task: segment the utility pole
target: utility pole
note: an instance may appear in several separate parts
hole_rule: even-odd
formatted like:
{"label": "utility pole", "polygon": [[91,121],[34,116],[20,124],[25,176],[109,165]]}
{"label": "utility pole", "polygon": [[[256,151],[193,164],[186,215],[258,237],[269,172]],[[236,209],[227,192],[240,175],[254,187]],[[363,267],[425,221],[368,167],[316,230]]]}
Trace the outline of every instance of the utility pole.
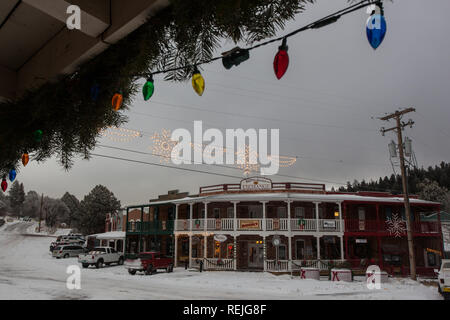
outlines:
{"label": "utility pole", "polygon": [[379,120],[387,121],[394,118],[396,122],[396,126],[388,129],[382,128],[381,129],[383,137],[385,133],[391,131],[396,131],[397,133],[398,145],[400,162],[404,200],[405,211],[406,215],[407,233],[407,237],[409,256],[410,269],[411,279],[416,281],[416,264],[414,247],[412,234],[411,221],[411,210],[410,206],[407,182],[407,178],[406,174],[404,154],[404,145],[402,135],[402,131],[404,127],[408,126],[412,127],[414,123],[411,119],[406,123],[401,121],[402,116],[406,114],[411,112],[415,112],[415,108],[407,108],[381,118]]}
{"label": "utility pole", "polygon": [[43,202],[43,195],[42,193],[41,198],[40,210],[39,215],[39,222],[38,233],[40,233],[41,227],[42,212]]}

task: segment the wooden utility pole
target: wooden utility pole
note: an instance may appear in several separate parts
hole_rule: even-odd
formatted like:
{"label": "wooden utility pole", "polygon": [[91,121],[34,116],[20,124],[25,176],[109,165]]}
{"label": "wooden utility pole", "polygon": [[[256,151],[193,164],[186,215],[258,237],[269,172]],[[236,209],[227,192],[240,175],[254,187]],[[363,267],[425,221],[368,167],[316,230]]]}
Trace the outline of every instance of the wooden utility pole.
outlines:
{"label": "wooden utility pole", "polygon": [[43,195],[42,193],[41,198],[40,210],[39,215],[39,222],[38,233],[40,233],[41,227],[42,212],[43,202]]}
{"label": "wooden utility pole", "polygon": [[405,165],[404,152],[404,145],[402,135],[402,129],[407,126],[411,126],[415,123],[411,120],[406,123],[401,121],[402,116],[406,114],[411,112],[415,112],[415,108],[409,108],[399,111],[381,118],[380,119],[384,121],[387,121],[394,118],[396,122],[396,126],[388,129],[382,128],[381,131],[383,135],[387,132],[392,131],[396,131],[397,133],[398,144],[400,163],[402,180],[403,192],[404,203],[406,216],[407,232],[407,236],[410,268],[411,280],[417,280],[416,271],[416,264],[415,255],[412,232],[411,223],[411,211],[409,199],[407,180]]}

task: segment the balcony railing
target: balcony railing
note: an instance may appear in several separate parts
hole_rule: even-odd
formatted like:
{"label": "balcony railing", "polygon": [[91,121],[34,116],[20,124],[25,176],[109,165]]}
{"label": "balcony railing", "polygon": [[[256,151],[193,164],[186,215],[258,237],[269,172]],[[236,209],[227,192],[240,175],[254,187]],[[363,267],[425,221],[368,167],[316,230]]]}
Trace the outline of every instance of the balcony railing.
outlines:
{"label": "balcony railing", "polygon": [[[388,232],[388,225],[386,221],[369,220],[365,220],[345,219],[345,231],[350,232]],[[415,233],[439,233],[439,222],[432,222],[424,221],[426,222],[416,221],[412,221],[412,231]],[[406,220],[402,220],[401,223],[406,230]]]}
{"label": "balcony railing", "polygon": [[159,232],[163,231],[165,232],[169,232],[173,231],[174,227],[174,222],[173,220],[169,220],[165,221],[155,220],[157,221],[143,222],[128,222],[127,225],[127,232],[133,233],[134,232]]}
{"label": "balcony railing", "polygon": [[[317,232],[317,220],[319,223],[319,232],[341,232],[341,222],[337,219],[308,219],[296,218],[290,220],[291,231],[294,233],[309,232]],[[236,221],[236,231],[260,231],[264,230],[264,222],[267,224],[265,230],[270,231],[289,231],[289,219],[276,219],[270,218],[266,219],[250,218],[238,218]],[[235,222],[233,218],[216,219],[212,218],[208,218],[206,221],[206,231],[233,231]],[[189,226],[190,220],[186,219],[181,219],[176,221],[176,231],[205,231],[205,219],[192,219],[191,221],[192,227]]]}

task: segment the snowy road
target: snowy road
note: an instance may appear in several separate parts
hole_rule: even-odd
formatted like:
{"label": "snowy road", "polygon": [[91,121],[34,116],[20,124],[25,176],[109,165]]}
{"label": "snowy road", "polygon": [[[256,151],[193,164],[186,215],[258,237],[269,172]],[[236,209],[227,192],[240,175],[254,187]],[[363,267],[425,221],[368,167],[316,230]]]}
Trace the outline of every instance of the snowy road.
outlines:
{"label": "snowy road", "polygon": [[123,266],[112,266],[101,269],[81,269],[81,290],[67,290],[66,285],[66,268],[70,265],[78,265],[75,258],[57,260],[50,256],[49,245],[54,238],[26,233],[34,223],[21,222],[14,224],[9,224],[0,228],[0,299],[169,299],[353,299],[441,299],[435,287],[429,287],[403,279],[393,279],[380,290],[368,290],[362,280],[351,283],[292,279],[288,275],[276,276],[266,273],[236,272],[194,272],[186,271],[182,268],[176,268],[173,273],[168,274],[163,272],[150,276],[138,275],[130,276]]}

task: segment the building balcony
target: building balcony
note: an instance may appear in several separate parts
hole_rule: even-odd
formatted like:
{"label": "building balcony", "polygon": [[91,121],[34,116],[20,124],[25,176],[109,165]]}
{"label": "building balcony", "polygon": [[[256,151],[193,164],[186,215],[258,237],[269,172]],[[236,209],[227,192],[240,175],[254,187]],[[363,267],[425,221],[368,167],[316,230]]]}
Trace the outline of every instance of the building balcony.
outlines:
{"label": "building balcony", "polygon": [[174,229],[174,220],[169,220],[165,221],[155,220],[157,221],[139,222],[127,222],[127,233],[137,233],[135,234],[144,233],[156,233],[154,234],[162,233],[160,234],[172,233]]}
{"label": "building balcony", "polygon": [[[313,232],[341,232],[341,228],[340,221],[336,219],[274,219],[270,218],[266,219],[250,218],[239,218],[235,219],[231,218],[218,219],[210,218],[206,220],[206,231],[285,231],[289,231],[289,220],[292,233]],[[182,219],[176,221],[175,227],[175,231],[205,231],[205,219]],[[235,227],[235,222],[236,220],[236,230]],[[319,225],[317,228],[317,221]]]}
{"label": "building balcony", "polygon": [[[345,232],[388,232],[389,227],[387,221],[369,220],[345,219]],[[433,234],[435,233],[439,233],[439,222],[428,222],[412,221],[412,231],[415,233],[420,233],[425,234],[429,233]],[[406,220],[400,220],[400,226],[406,230]]]}

